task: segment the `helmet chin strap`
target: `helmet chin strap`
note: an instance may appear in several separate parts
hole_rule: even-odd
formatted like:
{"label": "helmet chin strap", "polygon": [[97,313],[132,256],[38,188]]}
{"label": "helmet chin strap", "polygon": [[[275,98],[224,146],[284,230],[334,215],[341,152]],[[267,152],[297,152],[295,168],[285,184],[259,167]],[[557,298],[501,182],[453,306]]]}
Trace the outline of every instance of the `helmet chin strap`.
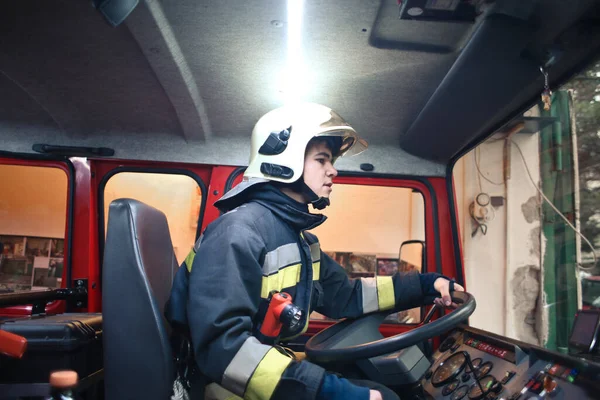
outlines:
{"label": "helmet chin strap", "polygon": [[320,197],[304,182],[303,178],[300,178],[301,191],[308,199],[310,204],[316,209],[321,210],[330,205],[330,199],[325,197]]}
{"label": "helmet chin strap", "polygon": [[321,210],[330,205],[330,200],[325,197],[320,197],[307,185],[302,176],[298,180],[288,185],[295,191],[303,195],[307,198],[309,203],[317,210]]}

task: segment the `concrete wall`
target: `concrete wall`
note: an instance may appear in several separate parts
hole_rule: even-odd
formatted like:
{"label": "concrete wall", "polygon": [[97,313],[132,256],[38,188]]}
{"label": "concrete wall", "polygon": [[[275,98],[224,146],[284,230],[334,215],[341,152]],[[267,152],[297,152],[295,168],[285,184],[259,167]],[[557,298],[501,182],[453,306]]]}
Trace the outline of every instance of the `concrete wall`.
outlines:
{"label": "concrete wall", "polygon": [[[505,332],[504,308],[505,278],[504,273],[506,260],[505,256],[506,238],[505,224],[506,216],[506,208],[502,207],[495,210],[495,217],[487,226],[487,232],[485,236],[479,231],[473,238],[471,234],[475,227],[469,214],[469,204],[474,201],[477,194],[483,191],[491,195],[505,196],[504,188],[482,180],[482,185],[480,189],[474,158],[474,150],[459,160],[462,176],[455,171],[456,191],[460,194],[457,204],[463,244],[463,257],[467,290],[473,294],[477,300],[477,309],[469,321],[473,326],[501,334]],[[499,143],[479,149],[480,168],[488,177],[496,182],[502,182],[502,161],[501,152],[497,150],[503,146]]]}
{"label": "concrete wall", "polygon": [[[504,135],[496,135],[460,159],[454,172],[457,201],[463,246],[464,264],[467,288],[478,299],[478,306],[470,321],[473,326],[530,343],[538,344],[545,334],[538,304],[540,297],[541,264],[540,207],[539,196],[527,173],[519,152],[514,144],[505,150]],[[487,223],[487,233],[478,232],[472,237],[475,226],[469,213],[469,206],[480,192],[504,198],[504,205],[492,209],[493,219]],[[539,184],[539,135],[521,133],[513,136],[525,157],[534,181]],[[504,158],[509,166],[508,179],[504,179]],[[475,159],[476,150],[479,167],[478,172]]]}

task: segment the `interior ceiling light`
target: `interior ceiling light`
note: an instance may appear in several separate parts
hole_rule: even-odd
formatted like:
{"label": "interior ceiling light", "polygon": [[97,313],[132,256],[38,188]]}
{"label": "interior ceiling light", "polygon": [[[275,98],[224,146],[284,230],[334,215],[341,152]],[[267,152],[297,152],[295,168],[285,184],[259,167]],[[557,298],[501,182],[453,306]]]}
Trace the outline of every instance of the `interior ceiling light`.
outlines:
{"label": "interior ceiling light", "polygon": [[287,58],[282,77],[282,82],[279,90],[283,96],[283,100],[286,105],[292,103],[302,101],[308,86],[308,72],[306,68],[303,55],[302,38],[302,25],[304,4],[304,0],[287,0]]}

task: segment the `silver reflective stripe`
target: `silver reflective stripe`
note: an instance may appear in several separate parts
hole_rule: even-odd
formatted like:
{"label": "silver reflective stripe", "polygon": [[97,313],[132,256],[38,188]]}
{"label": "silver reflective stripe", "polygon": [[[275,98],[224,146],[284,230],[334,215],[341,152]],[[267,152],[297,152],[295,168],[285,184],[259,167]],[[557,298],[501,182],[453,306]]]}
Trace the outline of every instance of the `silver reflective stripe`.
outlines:
{"label": "silver reflective stripe", "polygon": [[377,284],[375,278],[361,278],[362,294],[362,299],[363,313],[368,313],[379,310],[378,299]]}
{"label": "silver reflective stripe", "polygon": [[301,259],[298,244],[294,243],[290,243],[282,246],[266,254],[263,266],[263,275],[269,275],[276,272],[281,268],[287,266],[300,263]]}
{"label": "silver reflective stripe", "polygon": [[310,247],[312,262],[315,262],[320,260],[320,247],[318,242],[310,245]]}
{"label": "silver reflective stripe", "polygon": [[271,347],[260,343],[255,337],[250,336],[244,343],[227,367],[223,376],[222,385],[237,395],[243,397],[247,384],[258,365],[264,357]]}
{"label": "silver reflective stripe", "polygon": [[[226,400],[241,399],[230,391],[217,384],[213,382],[205,387],[204,400]],[[189,400],[189,395],[188,398]]]}
{"label": "silver reflective stripe", "polygon": [[198,251],[203,238],[203,234],[201,234],[201,235],[197,241],[196,242],[194,246],[194,251],[196,252]]}

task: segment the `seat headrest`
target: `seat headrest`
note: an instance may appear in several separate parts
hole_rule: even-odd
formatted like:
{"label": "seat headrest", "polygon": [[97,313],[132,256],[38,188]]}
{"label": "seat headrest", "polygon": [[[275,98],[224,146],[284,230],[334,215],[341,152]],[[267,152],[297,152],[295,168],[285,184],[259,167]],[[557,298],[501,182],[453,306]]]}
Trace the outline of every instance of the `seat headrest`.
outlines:
{"label": "seat headrest", "polygon": [[174,253],[166,217],[161,211],[133,199],[117,199],[110,204],[102,273],[102,299],[103,311],[106,397],[112,399],[127,398],[164,399],[170,395],[174,374],[172,354],[168,334],[168,326],[164,317],[164,308],[169,296],[173,280],[178,266]]}

